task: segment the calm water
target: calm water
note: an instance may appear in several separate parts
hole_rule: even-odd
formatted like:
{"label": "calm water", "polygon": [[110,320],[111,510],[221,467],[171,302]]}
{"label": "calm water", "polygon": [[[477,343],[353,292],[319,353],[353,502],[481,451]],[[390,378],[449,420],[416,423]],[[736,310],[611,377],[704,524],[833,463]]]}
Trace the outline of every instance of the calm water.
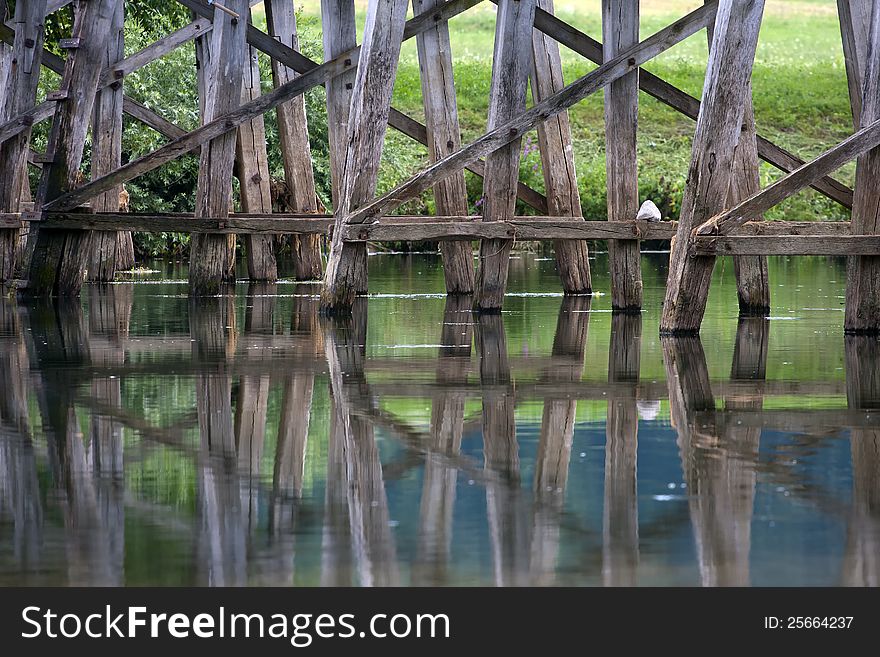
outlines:
{"label": "calm water", "polygon": [[185,271],[168,264],[134,282],[84,290],[82,302],[55,307],[0,303],[0,584],[221,585],[631,585],[877,585],[880,574],[880,343],[842,336],[845,262],[806,257],[772,260],[773,317],[738,322],[732,264],[720,260],[701,340],[659,340],[658,328],[666,255],[644,255],[646,307],[640,318],[611,315],[604,255],[593,261],[596,297],[562,300],[551,261],[526,255],[512,261],[511,291],[502,316],[473,318],[465,302],[446,301],[437,256],[382,255],[370,258],[371,294],[347,323],[318,320],[314,285],[238,286],[235,296],[188,302]]}

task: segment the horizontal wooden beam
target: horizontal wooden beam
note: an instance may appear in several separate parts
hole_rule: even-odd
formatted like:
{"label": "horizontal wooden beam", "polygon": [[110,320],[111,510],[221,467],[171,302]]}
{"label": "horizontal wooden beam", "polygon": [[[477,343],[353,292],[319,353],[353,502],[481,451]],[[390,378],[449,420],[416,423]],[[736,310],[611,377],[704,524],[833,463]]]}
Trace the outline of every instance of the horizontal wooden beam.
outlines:
{"label": "horizontal wooden beam", "polygon": [[[602,44],[553,15],[539,8],[535,15],[535,28],[544,32],[575,52],[600,65],[604,62]],[[639,70],[639,88],[661,102],[690,118],[696,120],[700,106],[699,100],[650,72],[645,70]],[[758,134],[757,139],[758,153],[761,158],[784,172],[789,172],[803,165],[804,161]],[[852,207],[852,190],[833,178],[826,176],[811,184],[816,190],[848,208]]]}
{"label": "horizontal wooden beam", "polygon": [[423,192],[476,160],[493,152],[511,142],[550,118],[568,109],[584,98],[626,74],[707,26],[713,20],[717,6],[717,0],[712,0],[610,60],[511,120],[502,124],[463,147],[422,170],[381,197],[364,206],[346,218],[346,223],[357,224],[366,222],[378,216],[390,214],[404,203],[417,197]]}
{"label": "horizontal wooden beam", "polygon": [[729,235],[725,236],[699,236],[694,238],[694,256],[740,255],[821,255],[840,256],[863,255],[880,255],[880,236],[876,235],[779,235],[775,236],[759,235]]}
{"label": "horizontal wooden beam", "polygon": [[758,216],[807,186],[867,151],[880,145],[880,119],[862,128],[809,162],[798,168],[737,205],[713,217],[693,231],[698,235],[725,235],[752,218]]}
{"label": "horizontal wooden beam", "polygon": [[796,409],[729,410],[703,411],[694,413],[694,420],[697,425],[711,425],[720,430],[724,426],[743,428],[764,428],[786,431],[811,433],[827,429],[839,430],[845,428],[869,428],[876,429],[880,420],[880,411],[874,410],[839,409],[818,409],[800,408]]}

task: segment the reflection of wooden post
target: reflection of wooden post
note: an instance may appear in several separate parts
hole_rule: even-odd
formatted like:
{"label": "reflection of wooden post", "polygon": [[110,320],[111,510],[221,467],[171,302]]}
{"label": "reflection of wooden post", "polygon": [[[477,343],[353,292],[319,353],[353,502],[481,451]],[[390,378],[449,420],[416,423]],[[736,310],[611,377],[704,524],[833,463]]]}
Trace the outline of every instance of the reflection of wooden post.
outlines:
{"label": "reflection of wooden post", "polygon": [[632,384],[632,389],[619,395],[612,395],[608,401],[606,430],[605,478],[603,528],[603,582],[607,585],[636,585],[639,559],[639,544],[637,478],[638,412],[635,391],[639,380],[641,331],[642,319],[640,314],[614,314],[612,320],[608,375],[610,384]]}
{"label": "reflection of wooden post", "polygon": [[[432,399],[431,430],[431,449],[439,454],[459,454],[463,432],[465,398],[454,386],[466,382],[466,371],[470,361],[473,330],[471,311],[472,299],[466,296],[449,296],[446,301],[438,355],[437,382],[445,387]],[[452,536],[452,522],[458,470],[428,454],[425,465],[418,534],[417,563],[413,575],[415,585],[440,585],[448,583],[447,565],[449,561]]]}
{"label": "reflection of wooden post", "polygon": [[364,586],[398,585],[399,577],[394,537],[390,527],[390,519],[381,463],[372,427],[368,419],[355,413],[352,398],[364,395],[366,383],[363,372],[364,347],[366,335],[366,306],[355,303],[352,318],[341,322],[327,319],[323,327],[325,338],[325,351],[330,372],[331,391],[333,396],[334,428],[342,445],[342,469],[346,486],[351,543],[360,584]]}
{"label": "reflection of wooden post", "polygon": [[206,584],[214,586],[246,584],[246,529],[242,511],[231,400],[231,378],[226,369],[225,360],[235,349],[235,317],[232,297],[224,296],[200,299],[190,303],[190,333],[193,340],[193,360],[201,364],[205,370],[196,376],[196,396],[200,435],[198,474],[198,512],[201,522],[199,538],[199,567],[204,570],[200,579]]}
{"label": "reflection of wooden post", "polygon": [[[713,412],[715,407],[702,346],[698,338],[662,339],[669,392],[670,410],[677,433],[685,481],[688,488],[690,512],[699,561],[701,582],[704,586],[743,586],[749,584],[750,527],[754,494],[756,445],[743,444],[741,435],[731,439],[727,432],[722,433],[707,412],[697,424],[693,413],[701,411]],[[741,342],[755,336],[759,341],[766,339],[760,330],[753,335],[744,329],[738,354],[766,354],[761,348],[743,347]],[[763,367],[758,361],[747,365],[741,355],[737,360],[748,369],[759,370]]]}
{"label": "reflection of wooden post", "polygon": [[502,317],[496,314],[481,314],[477,319],[475,336],[480,363],[480,380],[483,387],[482,416],[484,463],[488,476],[486,487],[487,513],[491,536],[496,585],[528,584],[529,556],[526,518],[520,479],[520,468],[515,420],[515,399],[510,386],[511,382],[506,340]]}
{"label": "reflection of wooden post", "polygon": [[[547,397],[544,404],[533,487],[535,499],[531,549],[531,576],[533,585],[554,585],[559,543],[559,523],[564,504],[577,405],[577,399]],[[584,296],[568,296],[563,299],[559,312],[552,350],[551,363],[541,378],[546,382],[570,383],[579,381],[583,372],[584,354],[589,325],[591,298]]]}
{"label": "reflection of wooden post", "polygon": [[3,297],[0,301],[0,368],[4,374],[0,379],[0,518],[6,523],[11,516],[13,528],[11,542],[16,562],[22,566],[24,572],[31,571],[40,558],[43,514],[34,450],[31,438],[27,395],[29,367],[16,305]]}
{"label": "reflection of wooden post", "polygon": [[[853,503],[848,525],[846,549],[843,566],[843,584],[853,586],[880,586],[880,429],[866,428],[854,428],[850,431],[853,480]],[[845,344],[846,354],[846,376],[848,405],[850,409],[880,411],[880,342],[876,337],[860,336],[847,336]]]}

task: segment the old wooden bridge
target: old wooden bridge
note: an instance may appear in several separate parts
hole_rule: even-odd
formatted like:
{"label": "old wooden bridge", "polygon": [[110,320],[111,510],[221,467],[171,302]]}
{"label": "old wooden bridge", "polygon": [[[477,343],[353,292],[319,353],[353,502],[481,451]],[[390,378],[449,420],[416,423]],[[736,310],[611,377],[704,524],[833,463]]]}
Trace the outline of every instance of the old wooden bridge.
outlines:
{"label": "old wooden bridge", "polygon": [[[661,330],[665,334],[697,333],[704,313],[715,256],[734,256],[741,313],[763,315],[770,309],[766,255],[849,255],[845,328],[850,333],[880,332],[880,210],[873,190],[880,162],[880,0],[837,0],[855,133],[807,163],[756,133],[750,82],[764,0],[713,0],[639,42],[639,0],[603,0],[603,44],[554,16],[552,0],[499,0],[487,133],[462,146],[457,116],[447,22],[481,0],[412,0],[414,17],[407,21],[408,0],[370,0],[362,40],[358,46],[353,0],[321,0],[325,61],[319,64],[299,53],[292,0],[265,0],[267,33],[250,24],[250,0],[178,0],[193,12],[193,22],[127,58],[122,48],[123,0],[77,0],[72,36],[61,41],[65,59],[43,49],[44,16],[69,4],[69,0],[19,0],[0,26],[0,281],[11,282],[19,271],[30,295],[78,295],[85,279],[108,280],[130,256],[130,231],[191,231],[190,292],[197,296],[216,294],[234,275],[235,233],[243,235],[252,280],[276,278],[273,234],[292,234],[298,279],[324,278],[321,307],[326,314],[346,314],[366,284],[367,241],[440,240],[448,293],[473,293],[477,311],[499,311],[505,293],[509,253],[515,240],[552,240],[563,290],[568,294],[592,293],[586,240],[609,240],[613,308],[637,312],[642,303],[639,240],[674,238]],[[676,223],[639,223],[636,146],[638,96],[640,89],[697,121],[681,214]],[[196,45],[202,125],[188,133],[124,94],[125,76],[192,40]],[[580,206],[566,109],[598,90],[604,90],[609,222],[585,221]],[[148,215],[119,211],[124,183],[199,148],[200,170],[193,215]],[[706,28],[711,49],[701,100],[696,99],[639,66]],[[317,214],[303,93],[318,84],[326,86],[334,215]],[[387,124],[427,145],[432,164],[384,195],[375,197],[378,168]],[[851,222],[762,221],[762,213],[808,185],[852,210]],[[426,121],[424,125],[390,106],[401,42],[417,39]],[[272,214],[263,114],[275,110],[292,212]],[[162,147],[126,164],[121,163],[123,112],[143,122],[169,138]],[[537,128],[545,181],[544,195],[518,181],[520,140]],[[563,82],[559,43],[599,65],[568,85]],[[393,214],[406,202],[433,188],[438,217],[406,217]],[[482,216],[468,216],[464,169],[483,176]],[[46,153],[29,152],[30,127],[46,118],[52,121]],[[62,75],[60,87],[37,104],[37,83],[42,65]],[[274,89],[261,95],[257,53],[271,57]],[[853,158],[859,158],[854,190],[829,176]],[[759,157],[786,173],[762,190],[758,177]],[[25,171],[30,161],[43,167],[31,210]],[[89,128],[92,135],[91,181],[83,181],[80,169]],[[333,232],[329,258],[323,273],[319,235]],[[241,214],[231,212],[233,175],[239,177]],[[536,210],[537,216],[515,216],[517,197]],[[471,240],[482,240],[477,268],[474,264]],[[526,109],[529,80],[534,103]]]}

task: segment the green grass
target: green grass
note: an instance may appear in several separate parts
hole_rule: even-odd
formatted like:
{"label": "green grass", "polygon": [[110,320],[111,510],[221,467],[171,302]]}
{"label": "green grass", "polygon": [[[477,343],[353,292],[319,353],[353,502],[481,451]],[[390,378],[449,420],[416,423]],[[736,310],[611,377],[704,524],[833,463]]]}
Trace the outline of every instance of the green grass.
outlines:
{"label": "green grass", "polygon": [[[759,133],[802,157],[811,158],[852,132],[852,127],[836,7],[833,0],[770,0],[767,4],[753,75],[753,96]],[[677,215],[689,160],[694,122],[641,93],[638,136],[640,198],[653,198],[669,217]],[[449,21],[462,137],[467,141],[484,132],[490,84],[495,12],[494,5],[486,2]],[[603,104],[601,92],[577,104],[571,111],[576,163],[584,213],[590,219],[605,219],[605,181]],[[699,98],[708,50],[705,32],[701,32],[650,62],[645,68]],[[389,130],[378,191],[386,191],[425,164],[426,149],[399,134]],[[424,119],[414,39],[403,45],[394,95],[394,106],[419,119]],[[846,219],[848,211],[809,189],[772,210],[767,217],[800,220]],[[698,1],[658,0],[641,4],[641,37],[646,37],[702,3]],[[557,2],[557,15],[592,36],[601,39],[601,14],[599,0]],[[596,67],[564,47],[562,53],[565,80],[570,82]],[[299,2],[302,29],[319,40],[319,3],[315,0]],[[538,154],[530,153],[521,166],[521,178],[536,189],[544,189]],[[407,212],[433,210],[429,193],[419,202],[402,209]],[[780,175],[776,169],[763,164],[761,173],[764,186]],[[854,168],[851,164],[836,174],[844,183],[853,184]],[[472,205],[480,195],[479,180],[468,180]],[[361,25],[367,3],[357,0]]]}

